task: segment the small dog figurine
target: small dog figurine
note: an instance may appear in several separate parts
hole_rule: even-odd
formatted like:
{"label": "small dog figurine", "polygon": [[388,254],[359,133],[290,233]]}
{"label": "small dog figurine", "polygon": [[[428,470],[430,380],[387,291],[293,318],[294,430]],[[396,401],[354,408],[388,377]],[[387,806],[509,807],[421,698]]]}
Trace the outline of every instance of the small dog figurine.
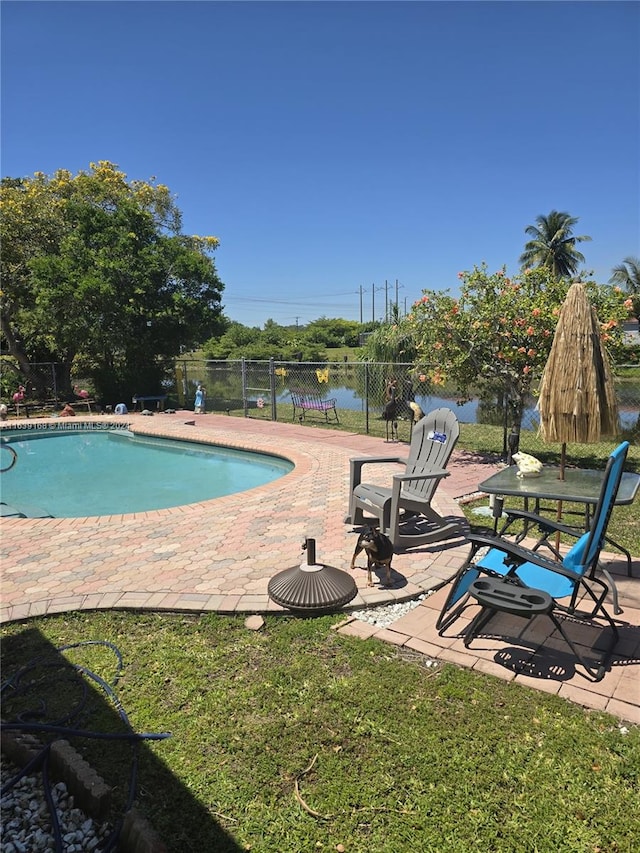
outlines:
{"label": "small dog figurine", "polygon": [[377,565],[386,567],[386,585],[391,585],[391,563],[394,553],[392,544],[389,538],[374,527],[369,527],[359,535],[350,566],[352,571],[355,567],[356,557],[365,549],[367,556],[368,586],[372,586],[372,567]]}

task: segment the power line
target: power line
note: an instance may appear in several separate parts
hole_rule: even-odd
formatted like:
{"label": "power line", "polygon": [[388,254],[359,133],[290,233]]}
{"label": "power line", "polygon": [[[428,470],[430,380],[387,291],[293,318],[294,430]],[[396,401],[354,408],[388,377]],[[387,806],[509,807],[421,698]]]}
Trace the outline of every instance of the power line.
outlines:
{"label": "power line", "polygon": [[[225,313],[232,315],[237,311],[260,316],[264,311],[264,305],[274,309],[274,313],[282,315],[287,308],[291,309],[291,316],[297,325],[308,322],[328,312],[344,315],[357,315],[359,304],[360,322],[363,322],[364,295],[369,293],[371,315],[374,320],[376,316],[375,293],[394,287],[386,281],[384,285],[378,286],[374,283],[365,289],[361,284],[357,290],[332,293],[319,292],[306,295],[295,294],[295,298],[269,298],[223,291],[222,297],[225,307]],[[395,304],[398,308],[398,289],[404,287],[396,278],[395,283]],[[385,291],[385,319],[388,319],[389,309],[389,296]]]}
{"label": "power line", "polygon": [[335,300],[326,300],[315,299],[312,303],[302,302],[295,300],[267,299],[257,298],[249,298],[235,297],[231,295],[223,294],[222,301],[229,301],[241,303],[273,304],[293,306],[299,306],[310,309],[313,305],[324,304],[332,305],[337,304],[349,304],[345,302],[339,302]]}
{"label": "power line", "polygon": [[245,296],[223,292],[223,297],[227,296],[238,301],[242,301],[265,302],[281,304],[304,304],[304,301],[312,300],[318,302],[324,298],[332,300],[336,297],[347,296],[353,297],[359,295],[357,290],[347,292],[312,294],[307,297],[301,296],[297,297],[295,301],[283,299],[271,298],[265,298],[250,296]]}

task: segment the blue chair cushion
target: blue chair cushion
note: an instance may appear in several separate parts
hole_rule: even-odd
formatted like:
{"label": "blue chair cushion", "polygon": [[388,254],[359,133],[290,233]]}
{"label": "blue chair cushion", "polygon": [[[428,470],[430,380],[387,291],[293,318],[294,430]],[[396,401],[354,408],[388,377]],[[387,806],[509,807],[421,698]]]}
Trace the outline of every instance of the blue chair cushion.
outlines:
{"label": "blue chair cushion", "polygon": [[[556,599],[571,595],[574,590],[575,582],[570,579],[529,562],[525,562],[516,569],[516,576],[528,587],[544,590]],[[490,549],[488,553],[475,563],[477,567],[504,577],[510,571],[510,567],[505,562],[506,554],[498,549]],[[573,568],[568,566],[565,561],[564,565],[568,568]]]}

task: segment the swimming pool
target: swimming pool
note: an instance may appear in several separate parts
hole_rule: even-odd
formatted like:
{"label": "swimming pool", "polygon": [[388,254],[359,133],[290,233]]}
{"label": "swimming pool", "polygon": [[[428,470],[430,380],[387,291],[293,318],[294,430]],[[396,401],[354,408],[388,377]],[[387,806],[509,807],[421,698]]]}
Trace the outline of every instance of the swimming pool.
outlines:
{"label": "swimming pool", "polygon": [[132,513],[196,503],[247,490],[270,482],[293,470],[293,463],[279,456],[184,441],[135,435],[127,430],[78,430],[51,429],[44,431],[3,431],[3,441],[17,452],[17,464],[0,475],[0,497],[3,502],[29,516],[46,515],[71,518]]}

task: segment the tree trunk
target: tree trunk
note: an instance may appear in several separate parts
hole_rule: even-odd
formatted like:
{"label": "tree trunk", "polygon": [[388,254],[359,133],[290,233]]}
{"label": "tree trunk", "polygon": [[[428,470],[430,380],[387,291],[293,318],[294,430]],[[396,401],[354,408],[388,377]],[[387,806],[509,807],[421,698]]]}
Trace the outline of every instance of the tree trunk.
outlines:
{"label": "tree trunk", "polygon": [[68,358],[56,364],[56,372],[58,388],[58,395],[63,402],[68,401],[72,401],[74,398],[73,386],[71,376],[73,357]]}
{"label": "tree trunk", "polygon": [[12,326],[4,311],[0,315],[0,327],[6,339],[9,353],[17,362],[29,395],[38,397],[42,397],[46,392],[46,384],[42,375],[32,366],[22,348],[16,336]]}

